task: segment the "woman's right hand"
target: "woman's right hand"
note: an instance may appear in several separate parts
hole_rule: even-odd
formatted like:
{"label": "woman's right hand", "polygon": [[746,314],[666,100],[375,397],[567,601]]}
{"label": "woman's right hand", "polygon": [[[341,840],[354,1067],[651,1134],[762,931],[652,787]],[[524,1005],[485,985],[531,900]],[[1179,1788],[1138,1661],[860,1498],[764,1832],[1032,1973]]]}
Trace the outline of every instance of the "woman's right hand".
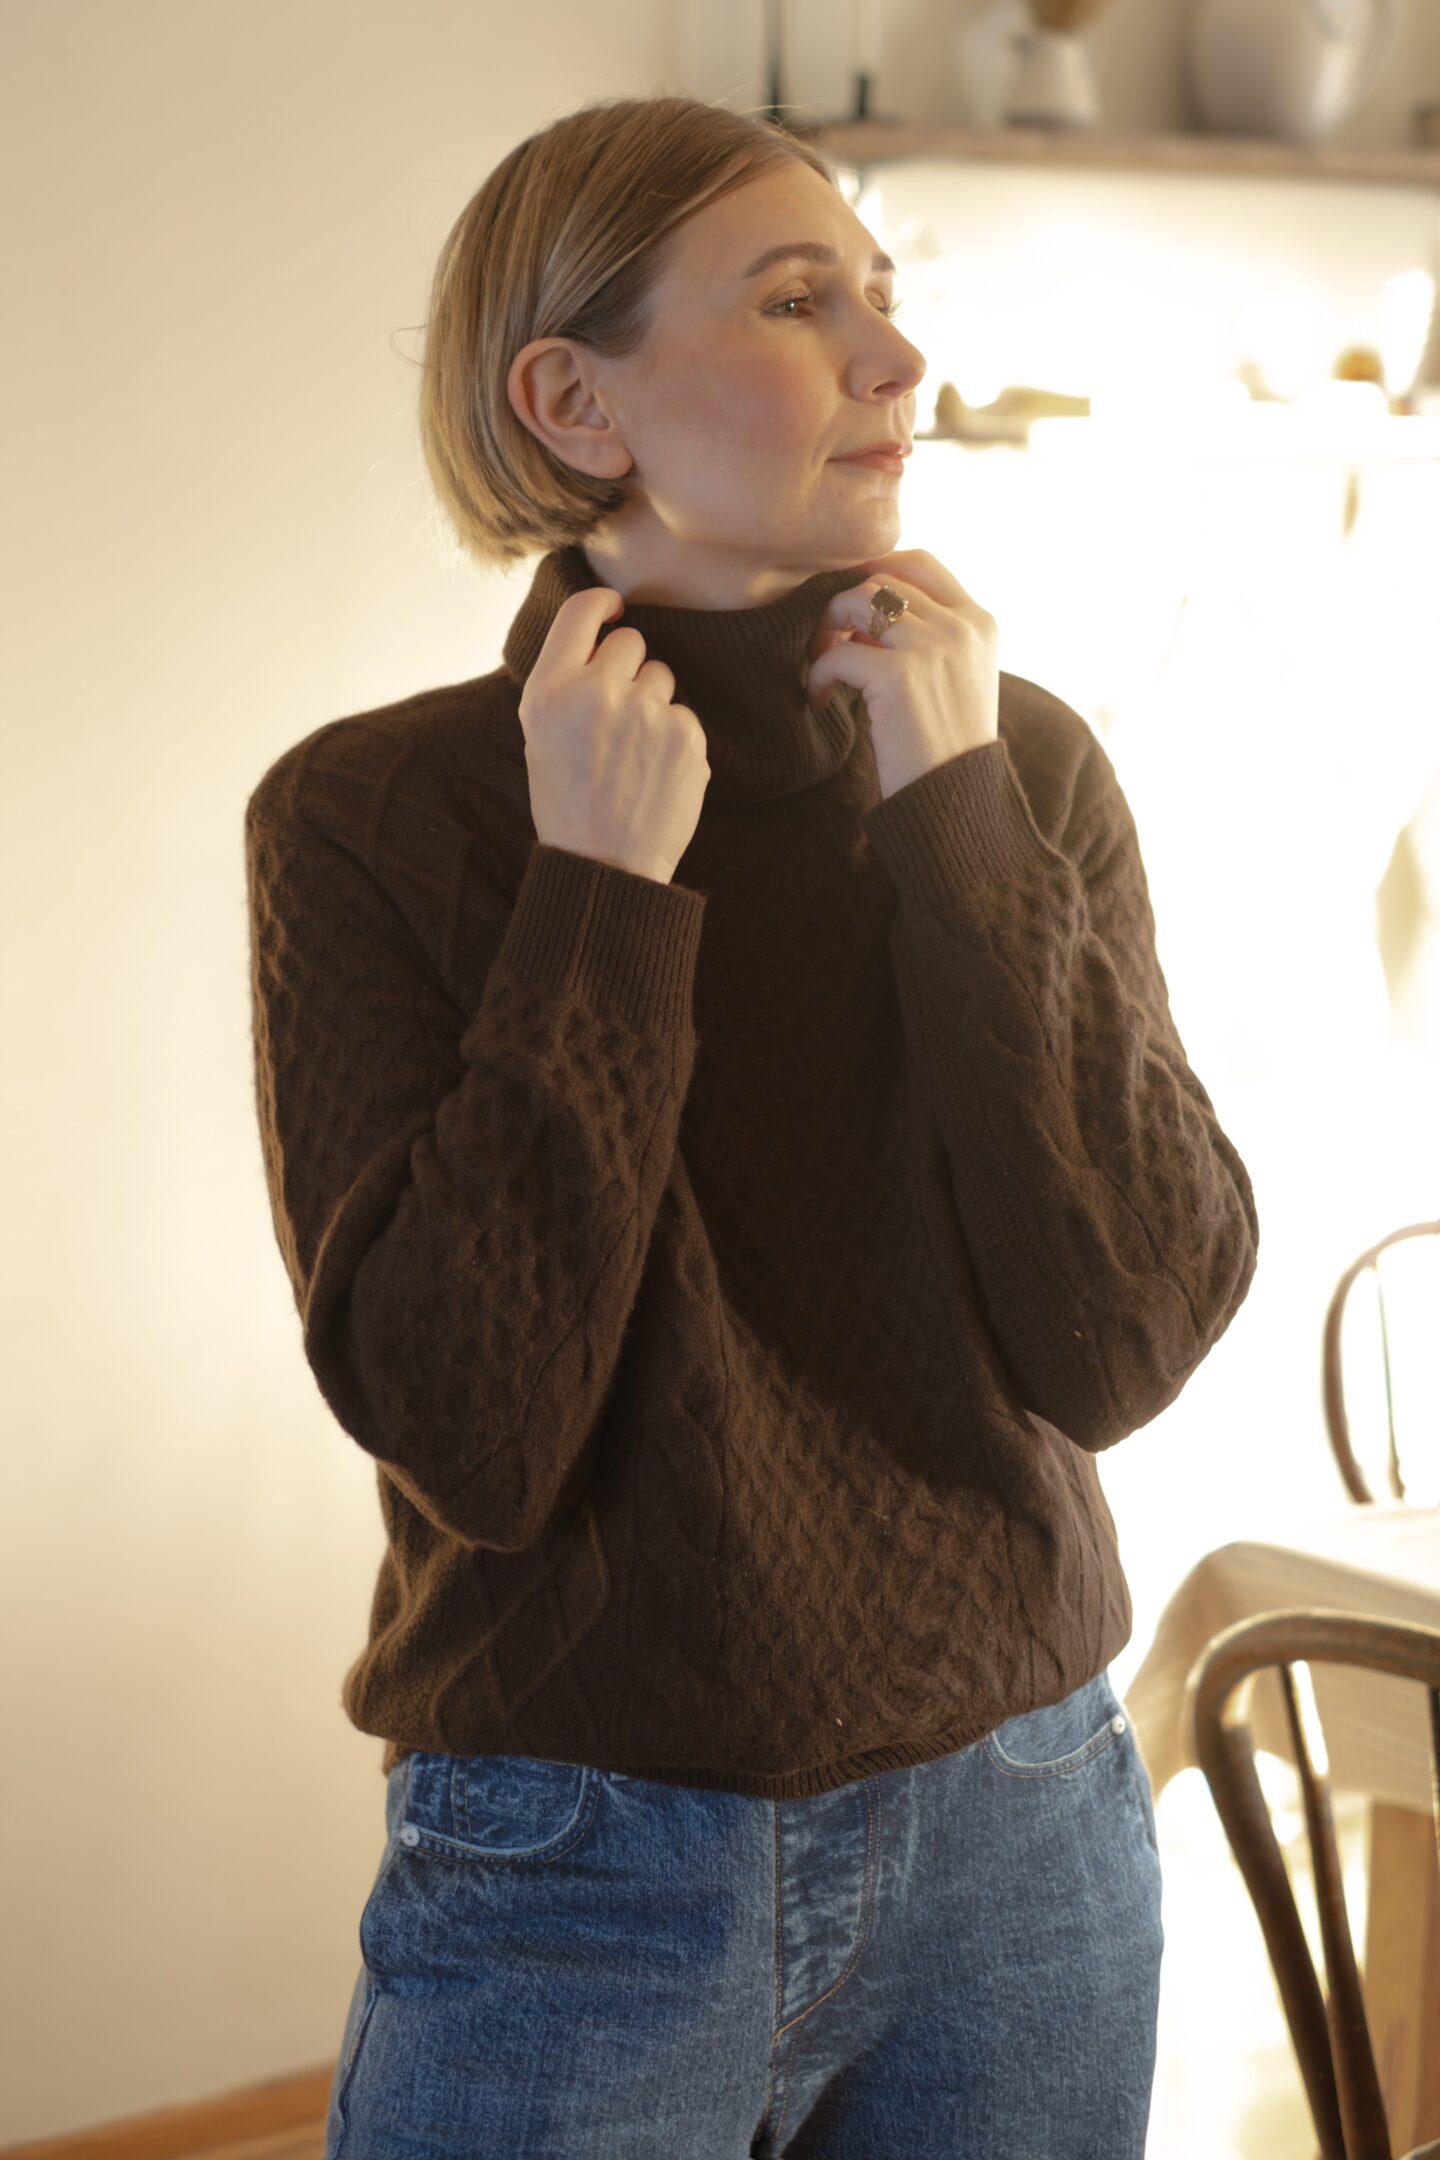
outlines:
{"label": "woman's right hand", "polygon": [[690,708],[672,703],[676,678],[664,662],[646,659],[641,633],[623,626],[595,645],[603,624],[623,611],[624,599],[612,588],[593,587],[569,595],[559,608],[519,698],[533,822],[539,841],[668,883],[695,830],[710,774],[703,728]]}

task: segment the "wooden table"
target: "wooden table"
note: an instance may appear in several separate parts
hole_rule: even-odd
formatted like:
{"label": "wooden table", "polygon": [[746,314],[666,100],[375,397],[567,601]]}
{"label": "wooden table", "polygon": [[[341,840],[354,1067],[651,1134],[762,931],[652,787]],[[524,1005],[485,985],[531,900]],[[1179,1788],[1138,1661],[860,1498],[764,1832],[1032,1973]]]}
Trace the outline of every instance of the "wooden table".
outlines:
{"label": "wooden table", "polygon": [[[1309,1666],[1333,1791],[1367,1794],[1370,1804],[1369,1894],[1364,1955],[1364,1994],[1394,2144],[1399,2152],[1440,2134],[1440,1877],[1435,1846],[1426,1691],[1417,1683],[1316,1661]],[[1317,1606],[1440,1625],[1440,1507],[1376,1503],[1296,1516],[1279,1543],[1240,1540],[1208,1553],[1186,1575],[1160,1615],[1151,1645],[1125,1693],[1125,1704],[1157,1798],[1170,1778],[1196,1762],[1180,1713],[1186,1676],[1210,1638],[1232,1623],[1281,1606]],[[1295,1764],[1278,1675],[1272,1668],[1256,1677],[1249,1721],[1255,1745]]]}

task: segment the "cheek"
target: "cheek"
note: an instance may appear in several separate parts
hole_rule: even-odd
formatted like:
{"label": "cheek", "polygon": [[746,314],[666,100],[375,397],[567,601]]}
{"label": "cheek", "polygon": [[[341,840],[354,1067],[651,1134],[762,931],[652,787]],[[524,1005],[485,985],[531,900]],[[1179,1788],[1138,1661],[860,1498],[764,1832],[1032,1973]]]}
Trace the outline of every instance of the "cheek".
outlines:
{"label": "cheek", "polygon": [[676,427],[693,438],[695,431],[726,444],[728,457],[745,463],[770,457],[780,450],[793,455],[796,445],[824,441],[832,408],[810,362],[801,354],[799,337],[791,349],[771,339],[741,340],[732,345],[696,338],[676,346],[668,377],[677,387],[668,405]]}
{"label": "cheek", "polygon": [[767,355],[763,364],[752,365],[734,384],[728,407],[730,414],[743,416],[746,432],[752,440],[772,446],[793,446],[798,439],[809,443],[823,430],[822,400],[818,393],[813,370],[806,367],[797,351],[794,355]]}

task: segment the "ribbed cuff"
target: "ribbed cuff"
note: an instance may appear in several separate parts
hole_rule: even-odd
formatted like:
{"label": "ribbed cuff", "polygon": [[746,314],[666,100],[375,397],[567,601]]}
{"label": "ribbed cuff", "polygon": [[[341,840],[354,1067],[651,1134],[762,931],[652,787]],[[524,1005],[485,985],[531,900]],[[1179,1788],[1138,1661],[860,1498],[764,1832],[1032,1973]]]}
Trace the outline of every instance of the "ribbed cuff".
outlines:
{"label": "ribbed cuff", "polygon": [[953,756],[910,781],[861,814],[860,826],[901,893],[934,913],[945,913],[957,896],[987,874],[997,880],[1022,875],[1035,866],[1037,848],[1049,860],[1062,860],[1039,830],[1006,741],[999,737]]}
{"label": "ribbed cuff", "polygon": [[495,967],[513,980],[549,989],[619,1013],[638,1031],[672,1034],[691,1023],[694,976],[707,896],[686,886],[668,883],[537,841],[532,849]]}

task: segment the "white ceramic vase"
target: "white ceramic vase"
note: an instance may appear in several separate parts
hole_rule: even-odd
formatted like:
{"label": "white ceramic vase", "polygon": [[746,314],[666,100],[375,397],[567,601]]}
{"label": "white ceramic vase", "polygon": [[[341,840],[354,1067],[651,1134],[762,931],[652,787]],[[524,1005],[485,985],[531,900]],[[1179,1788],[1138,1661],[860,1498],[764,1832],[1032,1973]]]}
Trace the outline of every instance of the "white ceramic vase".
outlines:
{"label": "white ceramic vase", "polygon": [[1399,28],[1399,0],[1194,0],[1186,24],[1186,67],[1195,102],[1206,129],[1217,133],[1281,139],[1312,147],[1326,141],[1364,101],[1393,48]]}
{"label": "white ceramic vase", "polygon": [[1032,26],[1012,34],[1019,56],[1005,108],[1006,125],[1078,129],[1089,129],[1097,123],[1100,111],[1087,45],[1081,35]]}

